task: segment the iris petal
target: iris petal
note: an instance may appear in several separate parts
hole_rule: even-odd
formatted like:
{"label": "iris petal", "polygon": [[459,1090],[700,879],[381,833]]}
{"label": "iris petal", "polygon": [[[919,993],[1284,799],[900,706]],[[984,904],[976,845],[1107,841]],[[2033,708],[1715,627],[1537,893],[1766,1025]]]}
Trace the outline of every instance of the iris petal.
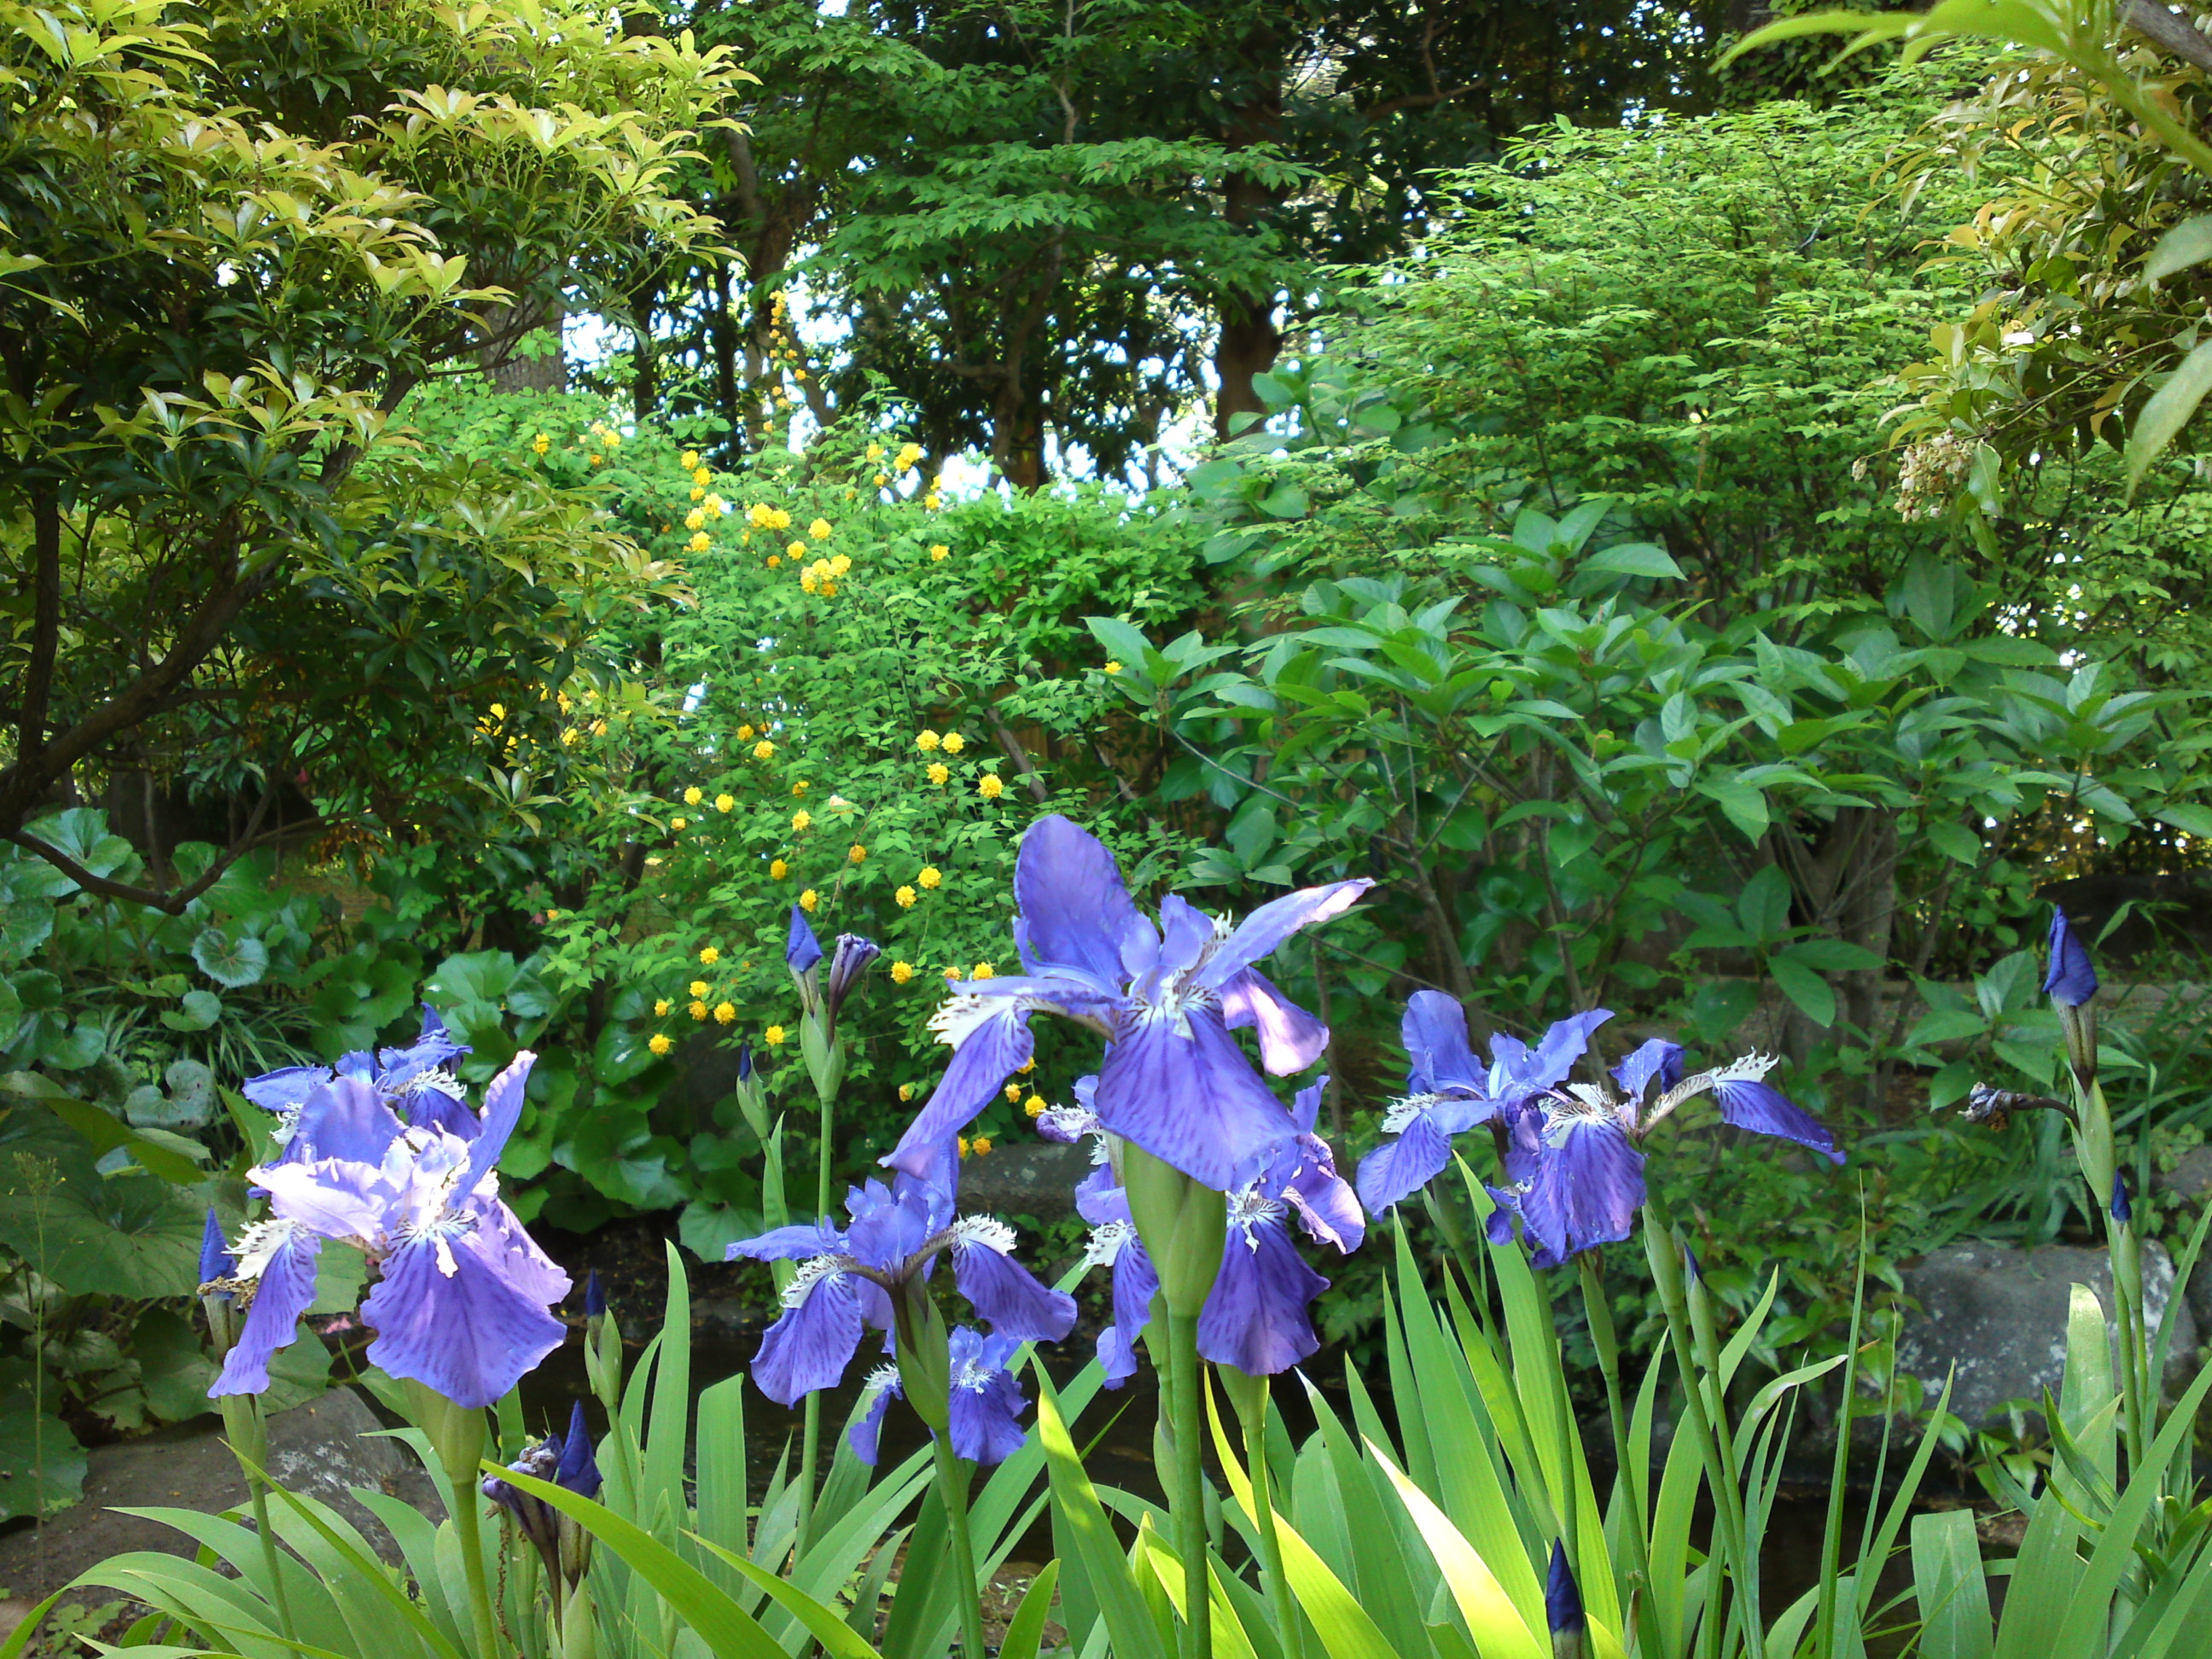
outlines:
{"label": "iris petal", "polygon": [[1350,907],[1374,884],[1370,878],[1361,878],[1301,890],[1270,902],[1249,914],[1206,964],[1199,978],[1201,984],[1218,988],[1256,962],[1263,960],[1300,929],[1328,921]]}
{"label": "iris petal", "polygon": [[1356,1176],[1358,1199],[1370,1214],[1382,1212],[1426,1185],[1449,1164],[1451,1157],[1449,1138],[1431,1111],[1417,1111],[1395,1140],[1382,1144],[1362,1158]]}
{"label": "iris petal", "polygon": [[1197,1322],[1197,1349],[1204,1358],[1256,1376],[1273,1375],[1295,1365],[1317,1350],[1320,1341],[1311,1325],[1309,1305],[1329,1284],[1304,1263],[1280,1220],[1253,1223],[1248,1229],[1232,1225],[1225,1245],[1221,1271]]}
{"label": "iris petal", "polygon": [[1138,1370],[1133,1346],[1147,1327],[1159,1282],[1157,1272],[1140,1239],[1132,1234],[1116,1255],[1110,1272],[1110,1289],[1115,1322],[1101,1332],[1097,1340],[1097,1352],[1109,1388],[1118,1387]]}
{"label": "iris petal", "polygon": [[944,1142],[959,1133],[993,1097],[1002,1083],[1034,1054],[1034,1037],[1028,1026],[1030,1010],[1010,1000],[977,1022],[962,1038],[941,1080],[883,1164],[924,1177],[935,1167]]}
{"label": "iris petal", "polygon": [[1613,1075],[1631,1100],[1643,1103],[1656,1078],[1658,1091],[1668,1090],[1683,1079],[1683,1048],[1680,1045],[1662,1038],[1650,1038],[1613,1069]]}
{"label": "iris petal", "polygon": [[1764,1081],[1747,1079],[1717,1083],[1711,1091],[1726,1122],[1758,1133],[1789,1139],[1813,1149],[1838,1165],[1845,1163],[1845,1155],[1836,1148],[1832,1134],[1828,1129]]}
{"label": "iris petal", "polygon": [[1553,1258],[1561,1261],[1588,1248],[1628,1238],[1645,1195],[1643,1154],[1632,1145],[1621,1126],[1611,1117],[1577,1116],[1551,1127],[1519,1206],[1525,1229]]}
{"label": "iris petal", "polygon": [[311,1232],[294,1228],[264,1269],[238,1340],[226,1357],[219,1379],[209,1391],[210,1396],[263,1393],[270,1386],[267,1366],[275,1353],[297,1339],[300,1318],[314,1302],[317,1260],[323,1240]]}
{"label": "iris petal", "polygon": [[789,1224],[747,1239],[732,1242],[726,1249],[726,1260],[784,1261],[802,1260],[817,1255],[845,1254],[846,1242],[843,1235],[826,1222]]}
{"label": "iris petal", "polygon": [[465,1197],[491,1171],[518,1124],[524,1105],[527,1080],[537,1055],[525,1048],[486,1087],[481,1120],[471,1142],[468,1161],[454,1192]]}
{"label": "iris petal", "polygon": [[313,1159],[337,1158],[369,1165],[380,1164],[393,1140],[403,1133],[403,1126],[371,1083],[360,1078],[339,1076],[313,1093],[301,1109],[295,1139],[308,1149],[305,1156]]}
{"label": "iris petal", "polygon": [[1036,820],[1024,834],[1015,871],[1014,893],[1028,949],[1040,963],[1077,969],[1107,986],[1121,982],[1122,945],[1145,926],[1131,899],[1114,858],[1102,842],[1064,816],[1054,814]]}
{"label": "iris petal", "polygon": [[872,1397],[866,1409],[854,1419],[848,1429],[848,1443],[860,1462],[872,1468],[878,1461],[881,1425],[891,1399],[895,1396],[902,1398],[902,1387],[895,1371],[889,1373],[878,1384],[872,1379]]}
{"label": "iris petal", "polygon": [[1226,1026],[1231,1030],[1253,1027],[1258,1036],[1263,1066],[1273,1075],[1284,1076],[1304,1071],[1320,1060],[1329,1042],[1329,1028],[1291,1001],[1255,969],[1247,969],[1223,987],[1220,998]]}
{"label": "iris petal", "polygon": [[316,1089],[329,1081],[333,1074],[330,1068],[322,1066],[295,1066],[283,1068],[248,1080],[242,1085],[240,1091],[251,1103],[273,1112],[295,1110],[301,1107]]}
{"label": "iris petal", "polygon": [[445,1238],[453,1270],[447,1272],[438,1236],[425,1234],[411,1238],[384,1260],[381,1279],[362,1306],[362,1318],[379,1333],[367,1357],[392,1376],[412,1378],[463,1407],[473,1409],[492,1406],[564,1340],[567,1328],[538,1301],[501,1271],[498,1256],[487,1256],[478,1234],[468,1231]]}
{"label": "iris petal", "polygon": [[963,1242],[954,1248],[955,1279],[960,1293],[997,1334],[1022,1341],[1054,1341],[1065,1336],[1074,1323],[1077,1310],[1072,1297],[1045,1285],[1010,1257],[982,1243]]}
{"label": "iris petal", "polygon": [[1409,1058],[1408,1092],[1424,1095],[1455,1090],[1478,1095],[1486,1093],[1487,1070],[1478,1063],[1473,1053],[1464,1006],[1455,998],[1434,990],[1421,990],[1409,997],[1401,1021],[1401,1041]]}
{"label": "iris petal", "polygon": [[810,1392],[837,1384],[860,1342],[864,1329],[860,1306],[848,1275],[833,1272],[813,1282],[795,1307],[788,1308],[764,1335],[753,1367],[753,1378],[765,1395],[788,1407]]}
{"label": "iris petal", "polygon": [[1151,1014],[1124,1020],[1103,1065],[1097,1098],[1101,1124],[1208,1187],[1225,1192],[1245,1184],[1266,1165],[1279,1143],[1296,1131],[1291,1115],[1261,1079],[1215,1012],[1194,1004],[1187,1007],[1181,1031],[1175,1019]]}
{"label": "iris petal", "polygon": [[2092,1000],[2100,986],[2087,950],[2073,929],[2063,909],[2054,908],[2048,939],[2048,964],[2043,990],[2063,1006],[2079,1006]]}

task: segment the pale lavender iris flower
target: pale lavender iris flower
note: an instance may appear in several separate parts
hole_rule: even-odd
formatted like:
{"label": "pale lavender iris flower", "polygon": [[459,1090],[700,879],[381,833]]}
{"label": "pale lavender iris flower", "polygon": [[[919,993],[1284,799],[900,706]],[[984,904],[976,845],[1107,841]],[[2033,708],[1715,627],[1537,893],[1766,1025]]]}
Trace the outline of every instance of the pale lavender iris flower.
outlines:
{"label": "pale lavender iris flower", "polygon": [[313,1157],[249,1170],[248,1179],[267,1192],[273,1216],[240,1241],[235,1286],[252,1296],[244,1329],[212,1394],[258,1392],[266,1387],[269,1357],[296,1337],[296,1316],[313,1303],[314,1259],[326,1238],[360,1248],[381,1275],[360,1311],[376,1335],[367,1358],[392,1376],[416,1380],[465,1407],[491,1406],[563,1340],[565,1326],[548,1310],[568,1294],[571,1281],[535,1244],[497,1194],[496,1162],[518,1123],[533,1054],[525,1051],[487,1087],[482,1116],[461,1109],[463,1133],[439,1124],[404,1122],[373,1082],[342,1074],[312,1093],[299,1109],[299,1133]]}
{"label": "pale lavender iris flower", "polygon": [[783,1312],[763,1337],[752,1376],[764,1394],[785,1405],[839,1382],[869,1328],[890,1334],[896,1317],[891,1297],[928,1273],[939,1253],[951,1252],[957,1287],[996,1334],[1020,1341],[1057,1340],[1073,1326],[1076,1311],[1073,1297],[1044,1285],[1011,1257],[1016,1234],[1002,1222],[982,1216],[956,1217],[947,1159],[940,1153],[929,1165],[936,1178],[923,1181],[901,1172],[889,1188],[876,1180],[848,1190],[848,1226],[841,1231],[826,1221],[787,1226],[728,1245],[725,1258],[797,1261],[799,1265],[781,1296]]}
{"label": "pale lavender iris flower", "polygon": [[1407,1094],[1389,1106],[1382,1127],[1396,1136],[1363,1158],[1357,1176],[1358,1198],[1370,1213],[1386,1210],[1425,1185],[1449,1165],[1452,1137],[1480,1126],[1510,1123],[1523,1103],[1564,1083],[1584,1052],[1591,1032],[1611,1015],[1597,1009],[1553,1024],[1534,1048],[1509,1035],[1492,1036],[1491,1063],[1486,1067],[1474,1055],[1464,1010],[1455,998],[1425,989],[1410,997],[1401,1023],[1401,1040],[1410,1060]]}
{"label": "pale lavender iris flower", "polygon": [[[986,1335],[963,1325],[950,1331],[949,1434],[954,1455],[984,1467],[1003,1462],[1021,1448],[1026,1436],[1019,1419],[1029,1403],[1008,1364],[1021,1343],[1004,1333]],[[896,1366],[887,1364],[872,1372],[863,1387],[864,1408],[848,1429],[848,1442],[860,1461],[872,1467],[878,1462],[882,1421],[890,1399],[904,1395]]]}
{"label": "pale lavender iris flower", "polygon": [[1310,1067],[1327,1045],[1328,1029],[1288,1000],[1254,967],[1299,930],[1340,914],[1373,884],[1363,878],[1303,890],[1264,905],[1232,929],[1171,894],[1162,902],[1158,927],[1139,913],[1109,850],[1071,820],[1055,814],[1039,819],[1025,832],[1016,866],[1014,939],[1025,973],[959,983],[931,1025],[954,1053],[943,1079],[885,1164],[912,1171],[935,1146],[962,1130],[1035,1051],[1030,1015],[1054,1012],[1090,1026],[1108,1040],[1096,1098],[1103,1126],[1212,1188],[1231,1193],[1256,1180],[1296,1131],[1288,1113],[1255,1072],[1231,1032],[1254,1027],[1266,1070],[1280,1076]]}

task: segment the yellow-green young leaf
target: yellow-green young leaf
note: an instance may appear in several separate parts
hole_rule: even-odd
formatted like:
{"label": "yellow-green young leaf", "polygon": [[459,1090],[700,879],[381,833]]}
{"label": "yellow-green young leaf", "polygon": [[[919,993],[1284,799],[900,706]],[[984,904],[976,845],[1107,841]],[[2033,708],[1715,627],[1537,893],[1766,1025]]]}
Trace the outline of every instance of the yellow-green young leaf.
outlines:
{"label": "yellow-green young leaf", "polygon": [[1408,1510],[1434,1558],[1480,1650],[1489,1659],[1550,1659],[1551,1647],[1547,1632],[1532,1631],[1492,1571],[1442,1510],[1370,1441],[1369,1451],[1380,1463]]}
{"label": "yellow-green young leaf", "polygon": [[2145,404],[2130,431],[2125,450],[2128,489],[2131,494],[2151,464],[2169,447],[2212,388],[2212,339],[2200,342]]}

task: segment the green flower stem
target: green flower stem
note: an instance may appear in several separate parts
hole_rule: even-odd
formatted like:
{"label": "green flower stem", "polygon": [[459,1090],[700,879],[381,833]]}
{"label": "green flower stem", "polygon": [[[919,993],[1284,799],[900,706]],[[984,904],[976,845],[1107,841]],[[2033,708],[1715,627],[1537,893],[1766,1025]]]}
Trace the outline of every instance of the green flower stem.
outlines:
{"label": "green flower stem", "polygon": [[1238,1413],[1243,1431],[1245,1455],[1262,1568],[1285,1659],[1304,1659],[1304,1630],[1297,1604],[1285,1578],[1277,1516],[1273,1506],[1267,1439],[1270,1385],[1267,1376],[1252,1376],[1224,1365],[1217,1371]]}
{"label": "green flower stem", "polygon": [[471,1621],[478,1659],[498,1659],[501,1653],[482,1545],[480,1474],[487,1435],[484,1412],[466,1408],[412,1380],[407,1385],[416,1423],[424,1430],[450,1482],[452,1519],[462,1557],[470,1599]]}
{"label": "green flower stem", "polygon": [[477,1471],[473,1464],[453,1479],[453,1520],[463,1560],[471,1602],[471,1621],[477,1649],[481,1659],[497,1659],[501,1654],[481,1540],[481,1498],[477,1491]]}
{"label": "green flower stem", "polygon": [[1175,1464],[1169,1489],[1176,1547],[1185,1568],[1185,1616],[1180,1649],[1181,1659],[1212,1659],[1210,1584],[1203,1450],[1201,1365],[1196,1346],[1197,1316],[1180,1314],[1169,1308],[1164,1312],[1168,1364],[1169,1419],[1174,1440]]}
{"label": "green flower stem", "polygon": [[[1692,1322],[1684,1278],[1681,1244],[1655,1202],[1646,1200],[1644,1237],[1682,1385],[1682,1413],[1704,1462],[1713,1498],[1723,1553],[1736,1589],[1736,1608],[1746,1632],[1745,1650],[1754,1653],[1763,1650],[1758,1606],[1758,1563],[1749,1556],[1739,1476],[1714,1429],[1702,1384],[1700,1363],[1692,1346]],[[1708,1621],[1707,1629],[1717,1631],[1717,1619]],[[1717,1399],[1719,1376],[1713,1373]]]}
{"label": "green flower stem", "polygon": [[[802,1435],[802,1465],[793,1559],[794,1569],[804,1557],[812,1539],[812,1507],[816,1493],[817,1468],[821,1441],[821,1406],[819,1392],[810,1392],[805,1398]],[[832,1137],[836,1089],[817,1089],[819,1103],[819,1131],[816,1215],[824,1218],[830,1217],[832,1192]]]}
{"label": "green flower stem", "polygon": [[968,1495],[973,1467],[953,1453],[949,1433],[933,1434],[935,1473],[939,1493],[947,1515],[959,1595],[959,1613],[963,1651],[968,1659],[983,1659],[986,1653],[981,1608],[981,1588],[978,1583],[969,1518]]}
{"label": "green flower stem", "polygon": [[1602,1269],[1596,1250],[1584,1250],[1576,1256],[1587,1319],[1606,1392],[1618,1474],[1626,1494],[1626,1520],[1632,1579],[1634,1584],[1647,1587],[1648,1603],[1649,1553],[1646,1529],[1646,1471],[1634,1454],[1620,1377],[1620,1346],[1602,1279]]}
{"label": "green flower stem", "polygon": [[[259,1395],[241,1395],[222,1397],[220,1407],[232,1451],[240,1462],[281,1629],[287,1642],[297,1639],[282,1569],[281,1556],[270,1520],[269,1485],[263,1473],[269,1462],[266,1418]],[[230,1333],[227,1310],[222,1324],[216,1326],[219,1341],[227,1352]]]}
{"label": "green flower stem", "polygon": [[282,1560],[271,1526],[267,1482],[249,1474],[247,1481],[251,1505],[282,1633],[287,1642],[296,1642],[297,1638],[282,1568]]}

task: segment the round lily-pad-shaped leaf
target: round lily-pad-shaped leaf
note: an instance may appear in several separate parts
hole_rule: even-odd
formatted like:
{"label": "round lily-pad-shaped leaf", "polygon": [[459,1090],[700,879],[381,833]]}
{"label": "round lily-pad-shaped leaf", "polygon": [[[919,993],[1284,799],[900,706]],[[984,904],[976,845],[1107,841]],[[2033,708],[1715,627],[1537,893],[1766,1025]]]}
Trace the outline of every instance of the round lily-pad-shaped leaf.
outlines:
{"label": "round lily-pad-shaped leaf", "polygon": [[58,1182],[20,1165],[0,1168],[0,1243],[4,1243],[70,1294],[99,1292],[136,1300],[188,1294],[196,1287],[204,1210],[186,1192],[154,1176],[134,1172]]}
{"label": "round lily-pad-shaped leaf", "polygon": [[173,1030],[189,1032],[205,1030],[220,1018],[223,1008],[221,999],[214,993],[201,988],[184,992],[179,1011],[163,1011],[159,1017],[162,1024]]}
{"label": "round lily-pad-shaped leaf", "polygon": [[246,936],[233,938],[218,927],[204,929],[190,947],[193,961],[206,975],[227,989],[240,989],[258,983],[266,973],[270,961],[266,947],[259,939]]}
{"label": "round lily-pad-shaped leaf", "polygon": [[87,1455],[70,1429],[57,1418],[35,1412],[33,1392],[25,1386],[0,1399],[0,1519],[54,1514],[78,1502],[87,1470]]}

